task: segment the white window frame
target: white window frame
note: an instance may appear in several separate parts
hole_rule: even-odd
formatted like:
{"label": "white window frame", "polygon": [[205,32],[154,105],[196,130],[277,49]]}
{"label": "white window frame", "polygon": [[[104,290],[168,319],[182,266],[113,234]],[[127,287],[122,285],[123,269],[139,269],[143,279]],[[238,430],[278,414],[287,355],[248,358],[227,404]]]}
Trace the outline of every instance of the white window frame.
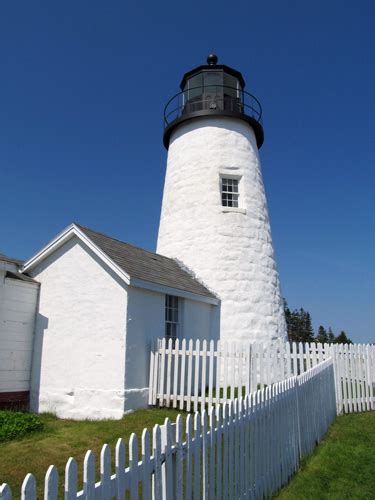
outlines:
{"label": "white window frame", "polygon": [[[246,210],[243,206],[243,202],[242,193],[241,183],[242,175],[234,174],[231,172],[227,172],[225,168],[224,170],[220,172],[220,180],[219,184],[220,194],[220,203],[222,212],[234,212],[244,214],[246,214]],[[225,179],[237,180],[238,189],[237,198],[237,206],[227,206],[223,205],[223,180]]]}
{"label": "white window frame", "polygon": [[[220,180],[220,186],[221,204],[223,208],[240,208],[240,178],[232,176],[221,175]],[[232,205],[224,204],[224,195],[228,195],[232,196]],[[225,190],[224,180],[227,188],[231,181],[232,183],[232,187],[236,186],[237,190],[230,191],[229,189]],[[228,204],[228,199],[227,202]]]}

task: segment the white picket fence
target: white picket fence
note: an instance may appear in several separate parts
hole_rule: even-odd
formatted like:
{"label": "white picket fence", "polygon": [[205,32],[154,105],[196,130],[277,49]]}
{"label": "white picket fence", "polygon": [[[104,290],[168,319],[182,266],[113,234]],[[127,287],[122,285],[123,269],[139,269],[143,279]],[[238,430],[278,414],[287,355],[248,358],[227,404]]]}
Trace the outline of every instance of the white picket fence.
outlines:
{"label": "white picket fence", "polygon": [[212,405],[227,402],[239,396],[244,396],[256,390],[305,372],[330,357],[333,359],[335,370],[337,414],[366,411],[374,409],[375,359],[375,346],[356,344],[352,345],[342,344],[299,343],[279,342],[269,345],[233,342],[203,342],[184,339],[180,342],[177,338],[174,345],[164,339],[159,341],[151,353],[150,363],[149,404],[196,411],[203,406],[210,409]]}
{"label": "white picket fence", "polygon": [[[254,499],[268,497],[287,483],[291,475],[298,469],[301,458],[311,453],[316,445],[322,438],[336,414],[336,406],[334,384],[334,371],[332,359],[328,359],[298,376],[292,377],[257,391],[245,397],[231,401],[194,415],[188,414],[184,425],[180,414],[173,425],[168,418],[162,426],[157,425],[153,428],[152,439],[148,430],[144,429],[141,440],[141,457],[138,456],[138,444],[136,434],[131,435],[127,452],[123,440],[119,438],[115,451],[115,472],[111,468],[111,456],[108,444],[103,446],[100,456],[100,478],[95,477],[95,455],[89,450],[85,456],[83,470],[84,481],[83,490],[77,491],[77,462],[71,457],[65,467],[64,498],[70,500],[79,498],[90,499],[143,499],[166,500],[200,498],[207,500],[248,498]],[[59,493],[59,478],[57,468],[51,465],[45,476],[44,495],[45,500],[57,500]],[[36,482],[33,474],[28,474],[22,484],[21,500],[36,500]],[[11,500],[12,494],[8,485],[3,484],[0,489],[0,499]]]}

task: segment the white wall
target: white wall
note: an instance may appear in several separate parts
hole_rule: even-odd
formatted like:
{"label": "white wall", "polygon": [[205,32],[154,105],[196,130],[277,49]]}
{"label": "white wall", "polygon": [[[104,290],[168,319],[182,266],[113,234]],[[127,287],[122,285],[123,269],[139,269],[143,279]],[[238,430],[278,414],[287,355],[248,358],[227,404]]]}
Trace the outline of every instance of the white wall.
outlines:
{"label": "white wall", "polygon": [[148,392],[150,352],[152,344],[156,339],[164,336],[165,300],[164,294],[130,286],[128,296],[127,321],[127,338],[125,372],[125,382],[126,390],[125,411],[139,408],[147,406]]}
{"label": "white wall", "polygon": [[[5,277],[6,271],[0,269],[0,393],[29,391],[34,326],[38,289],[39,285]],[[14,266],[13,272],[17,273],[17,266]]]}
{"label": "white wall", "polygon": [[56,413],[58,417],[80,419],[121,418],[124,410],[124,391],[127,294],[125,286],[110,270],[106,270],[94,254],[89,251],[75,236],[30,272],[41,284],[39,307],[36,323],[36,333],[34,347],[31,400],[33,411]]}
{"label": "white wall", "polygon": [[[127,335],[125,375],[126,395],[125,410],[147,407],[149,376],[150,352],[153,342],[164,337],[165,333],[165,294],[140,288],[129,287],[128,300]],[[211,305],[206,303],[184,298],[180,298],[180,309],[182,314],[181,321],[182,330],[179,335],[188,338],[207,340],[219,338],[219,321],[220,311],[219,306]]]}
{"label": "white wall", "polygon": [[[237,119],[227,118],[206,117],[188,121],[177,127],[173,133],[170,142],[157,249],[158,253],[179,259],[221,298],[221,340],[234,340],[269,341],[278,338],[285,338],[286,328],[278,275],[275,262],[265,194],[258,151],[253,130],[247,123]],[[226,209],[221,205],[220,176],[240,176],[240,209]]]}
{"label": "white wall", "polygon": [[183,306],[183,328],[182,335],[184,338],[197,340],[197,339],[210,341],[211,340],[219,340],[220,336],[220,305],[211,305],[207,303],[184,299]]}

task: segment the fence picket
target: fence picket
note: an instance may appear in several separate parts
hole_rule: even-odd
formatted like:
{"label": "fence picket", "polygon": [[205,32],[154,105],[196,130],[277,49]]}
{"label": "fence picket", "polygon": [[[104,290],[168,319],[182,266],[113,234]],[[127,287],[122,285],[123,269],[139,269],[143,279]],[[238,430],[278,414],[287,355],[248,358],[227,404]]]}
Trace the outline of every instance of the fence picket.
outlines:
{"label": "fence picket", "polygon": [[65,481],[64,485],[65,489],[65,493],[64,500],[75,500],[77,496],[77,478],[78,472],[77,463],[74,458],[70,457],[66,465],[65,470]]}
{"label": "fence picket", "polygon": [[229,457],[228,464],[228,488],[229,498],[233,498],[234,482],[234,424],[233,426],[234,418],[234,401],[230,399],[228,406],[228,459]]}
{"label": "fence picket", "polygon": [[220,404],[220,395],[221,385],[222,363],[222,345],[220,341],[217,342],[216,357],[216,375],[215,396],[215,400],[216,404]]}
{"label": "fence picket", "polygon": [[[160,366],[159,368],[160,359],[159,352],[158,343],[157,340],[154,344],[155,348],[155,352],[153,358],[153,384],[151,389],[152,397],[152,404],[155,406],[158,400],[158,380],[159,372]],[[150,364],[151,366],[151,361]]]}
{"label": "fence picket", "polygon": [[222,472],[223,478],[223,498],[229,498],[229,466],[228,462],[229,458],[229,454],[230,452],[228,443],[229,443],[228,429],[229,425],[229,405],[225,401],[222,407],[223,409],[223,460]]}
{"label": "fence picket", "polygon": [[85,500],[95,500],[95,455],[90,449],[86,454],[84,458],[83,471],[83,478],[84,488],[83,488]]}
{"label": "fence picket", "polygon": [[369,411],[372,409],[371,401],[370,384],[371,384],[369,376],[369,366],[370,352],[369,345],[366,345],[365,348],[364,358],[365,362],[365,368],[364,366],[365,374],[366,398],[366,410]]}
{"label": "fence picket", "polygon": [[171,338],[169,338],[166,355],[167,355],[167,361],[166,382],[166,398],[165,403],[167,407],[170,407],[171,394],[172,372],[172,360],[173,342]]}
{"label": "fence picket", "polygon": [[158,500],[163,498],[162,478],[161,469],[161,430],[159,425],[155,425],[153,429],[153,449],[154,467],[154,471],[152,492],[152,496],[153,500]]}
{"label": "fence picket", "polygon": [[212,405],[209,411],[209,431],[210,429],[209,438],[209,462],[208,485],[208,496],[211,500],[215,500],[215,472],[217,443],[218,431],[215,424],[215,410]]}
{"label": "fence picket", "polygon": [[214,472],[214,476],[216,480],[211,483],[211,500],[216,498],[220,499],[223,498],[222,487],[222,455],[223,457],[222,425],[223,421],[222,416],[222,407],[221,405],[217,407],[215,414],[216,422],[216,429],[217,429],[215,442],[216,446],[216,469]]}
{"label": "fence picket", "polygon": [[194,500],[198,500],[200,497],[200,475],[201,453],[201,416],[197,411],[194,416],[194,444],[193,448],[194,452],[194,487],[193,496]]}
{"label": "fence picket", "polygon": [[193,341],[191,338],[189,341],[188,350],[189,354],[188,363],[188,369],[187,390],[187,411],[190,412],[191,406],[191,397],[192,393],[191,389],[192,381],[192,372],[193,352]]}
{"label": "fence picket", "polygon": [[138,496],[138,442],[136,434],[132,433],[129,440],[129,464],[130,486],[129,490],[130,496],[130,500],[135,500]]}
{"label": "fence picket", "polygon": [[203,339],[202,348],[202,356],[201,380],[201,388],[200,392],[201,396],[201,406],[204,410],[206,402],[206,385],[207,363],[207,341]]}
{"label": "fence picket", "polygon": [[[175,495],[174,498],[178,499],[183,498],[183,440],[182,423],[182,419],[181,415],[178,415],[176,421],[176,439],[175,468],[175,484],[174,491]],[[145,498],[149,498],[146,495]]]}
{"label": "fence picket", "polygon": [[142,480],[142,498],[148,499],[151,498],[151,487],[150,489],[151,481],[151,467],[150,460],[151,456],[150,443],[150,434],[148,429],[144,429],[142,435]]}
{"label": "fence picket", "polygon": [[214,342],[215,341],[211,340],[209,346],[209,366],[208,371],[209,375],[208,392],[208,409],[210,410],[212,406],[213,402],[213,396],[214,374],[214,363],[215,359],[214,354]]}
{"label": "fence picket", "polygon": [[348,345],[344,345],[345,372],[344,380],[347,392],[347,398],[345,403],[346,409],[346,413],[351,413],[353,410],[353,398],[352,375],[352,370],[350,353]]}
{"label": "fence picket", "polygon": [[193,461],[193,438],[192,423],[192,419],[189,413],[186,419],[186,461],[185,478],[186,476],[185,483],[185,497],[190,500],[192,497],[192,479],[193,475],[192,471]]}
{"label": "fence picket", "polygon": [[116,484],[116,499],[119,500],[124,498],[125,492],[125,448],[123,440],[119,438],[116,444],[115,455]]}
{"label": "fence picket", "polygon": [[208,428],[207,413],[205,409],[201,413],[201,420],[202,438],[201,442],[202,454],[202,460],[201,481],[202,489],[201,493],[204,500],[208,500],[209,496],[209,465],[208,460],[210,447],[208,437]]}
{"label": "fence picket", "polygon": [[181,360],[180,381],[180,403],[179,407],[181,410],[184,408],[185,392],[185,372],[186,366],[185,368],[186,360],[186,339],[182,339],[181,352]]}
{"label": "fence picket", "polygon": [[200,339],[196,340],[195,355],[194,377],[194,412],[198,412],[199,396],[199,385],[200,365]]}
{"label": "fence picket", "polygon": [[356,346],[350,346],[351,351],[352,349],[353,369],[353,389],[355,397],[354,398],[355,403],[354,406],[354,412],[358,412],[359,410],[359,403],[358,382],[358,376],[357,357],[357,353],[355,347]]}
{"label": "fence picket", "polygon": [[32,474],[28,473],[25,478],[22,484],[21,489],[21,500],[36,500],[36,482],[35,478]]}
{"label": "fence picket", "polygon": [[166,340],[164,337],[161,342],[160,353],[161,351],[160,362],[160,369],[159,390],[159,404],[160,406],[164,406],[164,384],[165,376],[164,378],[165,368],[165,358],[166,344]]}
{"label": "fence picket", "polygon": [[111,456],[110,449],[108,444],[104,444],[101,451],[100,458],[100,478],[101,487],[100,485],[101,496],[102,500],[105,500],[111,497]]}
{"label": "fence picket", "polygon": [[178,394],[178,388],[179,360],[179,341],[178,337],[175,341],[174,352],[174,356],[173,363],[174,367],[173,378],[173,408],[177,408],[177,406],[178,400],[177,402]]}
{"label": "fence picket", "polygon": [[365,362],[364,349],[364,345],[360,344],[359,348],[360,358],[360,378],[361,382],[362,404],[362,411],[367,411],[367,398],[366,377]]}
{"label": "fence picket", "polygon": [[163,499],[168,500],[173,500],[173,482],[172,478],[173,474],[173,466],[171,450],[172,443],[171,424],[170,419],[166,418],[163,426],[162,427],[162,451],[164,454],[164,462],[162,465],[163,491]]}
{"label": "fence picket", "polygon": [[45,476],[44,493],[44,500],[58,500],[58,483],[59,481],[57,468],[52,464],[48,469]]}
{"label": "fence picket", "polygon": [[157,358],[158,357],[157,350],[151,349],[150,357],[149,376],[149,393],[148,404],[150,405],[155,404],[154,399],[154,376],[155,378],[154,370],[155,358]]}
{"label": "fence picket", "polygon": [[259,344],[259,369],[259,388],[263,388],[265,384],[264,367],[264,348],[262,344]]}
{"label": "fence picket", "polygon": [[235,372],[236,368],[235,357],[236,351],[235,349],[236,345],[234,342],[230,342],[229,345],[229,360],[228,358],[230,369],[230,399],[234,401],[235,395],[235,385],[236,379]]}
{"label": "fence picket", "polygon": [[0,499],[3,500],[12,500],[12,495],[10,486],[8,484],[4,483],[5,484],[0,485]]}
{"label": "fence picket", "polygon": [[223,402],[227,401],[228,397],[227,391],[228,383],[228,345],[226,341],[224,341],[223,344],[223,365],[224,363],[223,372],[224,376],[222,381],[223,385]]}

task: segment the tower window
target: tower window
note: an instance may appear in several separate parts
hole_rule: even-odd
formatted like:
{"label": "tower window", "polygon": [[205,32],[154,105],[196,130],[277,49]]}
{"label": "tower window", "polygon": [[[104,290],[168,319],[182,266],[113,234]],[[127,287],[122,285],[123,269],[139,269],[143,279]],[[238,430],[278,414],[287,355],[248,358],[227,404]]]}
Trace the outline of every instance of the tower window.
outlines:
{"label": "tower window", "polygon": [[165,304],[165,336],[167,340],[172,339],[173,343],[175,341],[178,335],[179,329],[179,298],[175,296],[170,295],[166,295]]}
{"label": "tower window", "polygon": [[222,206],[229,207],[239,207],[239,180],[237,179],[221,177],[221,186]]}

